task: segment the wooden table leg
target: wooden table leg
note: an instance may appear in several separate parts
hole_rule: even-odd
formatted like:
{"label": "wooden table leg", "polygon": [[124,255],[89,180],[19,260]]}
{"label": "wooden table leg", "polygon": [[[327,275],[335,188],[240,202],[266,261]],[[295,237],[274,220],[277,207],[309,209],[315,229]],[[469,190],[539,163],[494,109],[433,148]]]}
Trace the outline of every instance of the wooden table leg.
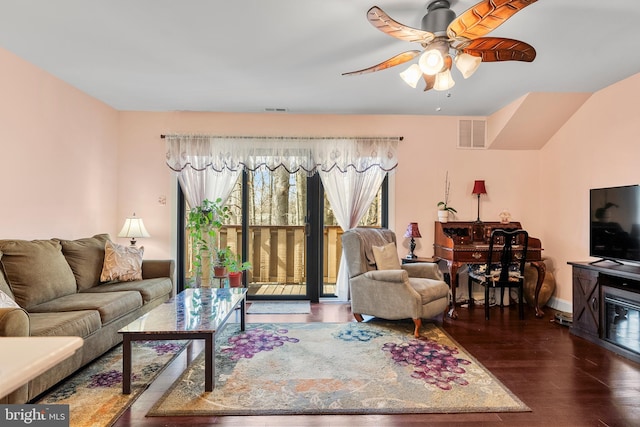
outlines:
{"label": "wooden table leg", "polygon": [[123,381],[122,385],[123,389],[123,394],[130,394],[131,390],[131,372],[132,368],[131,363],[131,340],[129,334],[124,334],[123,339]]}
{"label": "wooden table leg", "polygon": [[214,356],[215,358],[214,345],[215,345],[214,334],[206,334],[204,339],[205,343],[205,391],[209,392],[213,391],[215,379],[215,363]]}
{"label": "wooden table leg", "polygon": [[546,275],[546,265],[541,261],[530,262],[532,266],[537,269],[538,277],[535,291],[534,296],[534,301],[535,315],[537,318],[541,318],[544,316],[544,312],[542,310],[539,306],[539,294]]}

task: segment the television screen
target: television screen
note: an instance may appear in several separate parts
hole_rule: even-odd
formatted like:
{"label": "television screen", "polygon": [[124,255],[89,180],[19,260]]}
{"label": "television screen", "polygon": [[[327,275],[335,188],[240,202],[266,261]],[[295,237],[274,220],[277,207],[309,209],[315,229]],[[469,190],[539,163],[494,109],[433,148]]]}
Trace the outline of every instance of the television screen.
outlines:
{"label": "television screen", "polygon": [[607,260],[634,261],[640,261],[640,187],[637,185],[592,189],[590,189],[590,256],[602,258]]}

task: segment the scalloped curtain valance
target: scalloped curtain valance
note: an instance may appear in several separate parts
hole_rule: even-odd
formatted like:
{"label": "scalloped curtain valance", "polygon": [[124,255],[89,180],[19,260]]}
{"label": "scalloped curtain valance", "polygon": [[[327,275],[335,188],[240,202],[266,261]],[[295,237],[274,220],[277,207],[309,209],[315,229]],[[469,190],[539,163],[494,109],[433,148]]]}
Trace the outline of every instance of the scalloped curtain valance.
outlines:
{"label": "scalloped curtain valance", "polygon": [[350,169],[360,173],[372,168],[378,168],[386,172],[391,171],[397,167],[397,146],[402,137],[363,138],[359,137],[322,137],[256,137],[234,136],[182,135],[166,135],[166,164],[177,173],[187,168],[200,171],[209,170],[215,172],[248,170],[253,171],[263,167],[273,170],[279,167],[283,167],[292,174],[302,169],[311,175],[319,171],[327,172],[336,171],[343,173]]}

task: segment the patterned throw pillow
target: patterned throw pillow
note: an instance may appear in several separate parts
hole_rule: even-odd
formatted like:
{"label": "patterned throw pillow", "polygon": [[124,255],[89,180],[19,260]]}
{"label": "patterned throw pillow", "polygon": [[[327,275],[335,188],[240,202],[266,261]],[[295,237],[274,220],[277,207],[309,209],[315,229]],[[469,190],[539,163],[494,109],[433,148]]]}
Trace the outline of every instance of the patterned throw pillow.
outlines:
{"label": "patterned throw pillow", "polygon": [[102,272],[100,279],[101,282],[119,281],[123,282],[128,281],[142,280],[142,260],[144,247],[124,246],[110,241],[106,241],[105,246],[105,254]]}
{"label": "patterned throw pillow", "polygon": [[396,245],[392,242],[382,246],[372,246],[372,249],[376,264],[378,270],[400,270],[401,268],[396,247]]}
{"label": "patterned throw pillow", "polygon": [[8,295],[2,291],[0,289],[0,308],[20,308],[20,306]]}

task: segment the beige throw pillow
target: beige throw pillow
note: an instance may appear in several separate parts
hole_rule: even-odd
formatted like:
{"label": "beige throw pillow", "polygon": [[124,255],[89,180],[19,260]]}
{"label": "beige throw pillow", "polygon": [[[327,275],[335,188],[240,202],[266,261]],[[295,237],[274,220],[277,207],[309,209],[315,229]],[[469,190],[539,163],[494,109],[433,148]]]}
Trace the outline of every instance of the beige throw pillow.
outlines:
{"label": "beige throw pillow", "polygon": [[123,282],[128,281],[142,280],[142,260],[144,247],[123,246],[106,240],[105,247],[105,251],[104,262],[100,280],[102,282],[119,281]]}
{"label": "beige throw pillow", "polygon": [[379,270],[397,270],[401,269],[396,247],[393,242],[387,244],[383,246],[372,246],[372,249],[377,268]]}

